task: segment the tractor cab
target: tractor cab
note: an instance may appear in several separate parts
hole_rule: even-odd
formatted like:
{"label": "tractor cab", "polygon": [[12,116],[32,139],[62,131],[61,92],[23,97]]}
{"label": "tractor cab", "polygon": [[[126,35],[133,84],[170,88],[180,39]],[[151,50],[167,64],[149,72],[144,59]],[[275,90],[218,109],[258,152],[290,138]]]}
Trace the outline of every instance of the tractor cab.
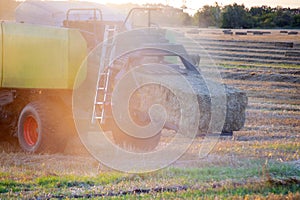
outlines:
{"label": "tractor cab", "polygon": [[[151,22],[151,12],[158,9],[156,8],[134,8],[130,10],[128,14],[123,14],[118,10],[105,5],[91,2],[63,1],[25,1],[17,7],[15,14],[16,22],[29,24],[33,24],[69,28],[79,30],[85,39],[89,50],[91,50],[98,44],[105,40],[105,29],[108,29],[110,33],[116,32],[118,33],[136,28],[155,26],[155,24]],[[113,35],[108,34],[108,38]]]}
{"label": "tractor cab", "polygon": [[[123,25],[123,21],[121,21],[103,20],[102,12],[101,9],[97,8],[73,8],[68,10],[66,14],[66,18],[63,22],[63,26],[67,28],[71,28],[79,30],[87,42],[88,49],[92,49],[98,44],[104,40],[105,30],[105,29],[109,29],[110,32],[115,32]],[[86,14],[91,16],[87,19],[80,19],[81,13]],[[71,16],[76,14],[77,18],[71,17]]]}
{"label": "tractor cab", "polygon": [[[72,28],[80,30],[80,31],[86,40],[89,48],[90,49],[94,48],[98,44],[104,40],[106,40],[110,37],[112,37],[117,33],[123,32],[127,30],[130,30],[134,28],[139,28],[157,26],[151,22],[151,12],[156,10],[159,8],[147,8],[139,7],[137,8],[132,8],[129,12],[127,16],[124,21],[108,20],[103,19],[102,13],[101,9],[97,8],[73,8],[68,10],[66,14],[66,18],[63,22],[63,26],[67,28]],[[131,20],[136,12],[140,16],[141,14],[148,17],[147,18],[146,22],[135,22]],[[80,19],[81,14],[85,16],[90,15],[89,19]],[[76,18],[72,18],[72,14],[78,17]]]}

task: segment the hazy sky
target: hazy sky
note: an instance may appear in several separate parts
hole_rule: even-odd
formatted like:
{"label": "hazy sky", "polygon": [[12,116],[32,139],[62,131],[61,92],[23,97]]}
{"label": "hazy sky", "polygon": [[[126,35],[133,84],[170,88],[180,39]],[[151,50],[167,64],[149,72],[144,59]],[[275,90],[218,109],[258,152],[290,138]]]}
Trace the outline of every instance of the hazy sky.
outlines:
{"label": "hazy sky", "polygon": [[175,7],[180,7],[182,6],[184,1],[185,1],[186,6],[190,9],[189,13],[195,12],[204,5],[213,5],[215,1],[216,1],[221,5],[225,5],[232,4],[235,2],[239,4],[243,4],[247,7],[266,5],[273,7],[279,6],[286,7],[296,8],[300,8],[300,0],[86,0],[87,1],[93,1],[101,3],[115,3],[119,4],[126,3],[135,3],[139,4],[150,3],[157,3],[168,4]]}

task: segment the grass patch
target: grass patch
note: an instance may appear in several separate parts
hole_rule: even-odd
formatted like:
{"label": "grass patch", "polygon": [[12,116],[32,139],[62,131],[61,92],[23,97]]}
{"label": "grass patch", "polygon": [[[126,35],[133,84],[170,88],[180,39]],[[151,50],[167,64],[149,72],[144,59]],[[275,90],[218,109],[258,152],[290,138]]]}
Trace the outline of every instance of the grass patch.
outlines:
{"label": "grass patch", "polygon": [[265,164],[265,167],[271,178],[282,179],[289,177],[297,177],[299,180],[300,178],[300,169],[292,165],[286,164],[281,164],[277,162],[272,162],[269,164]]}
{"label": "grass patch", "polygon": [[[10,195],[17,197],[21,194],[27,198],[42,196],[46,194],[52,197],[73,198],[74,196],[79,197],[92,197],[103,196],[107,197],[120,194],[120,191],[131,191],[137,189],[142,189],[147,191],[136,194],[132,193],[125,195],[111,197],[111,199],[129,199],[140,198],[151,199],[156,198],[160,199],[179,198],[187,199],[200,198],[212,198],[216,196],[220,198],[230,198],[235,196],[258,195],[265,197],[271,194],[278,195],[288,195],[290,191],[293,194],[300,190],[299,179],[300,170],[291,165],[273,161],[267,162],[263,160],[251,160],[235,166],[220,166],[197,168],[177,168],[173,167],[150,173],[142,174],[128,174],[113,172],[102,173],[95,176],[65,175],[61,176],[55,175],[43,175],[30,180],[17,177],[18,181],[11,180],[7,179],[0,182],[0,191],[1,195],[4,199]],[[177,186],[184,188],[176,192],[168,191],[162,191],[158,192],[155,188],[165,188]],[[25,191],[30,191],[27,195]]]}
{"label": "grass patch", "polygon": [[167,171],[163,171],[162,173],[162,177],[180,177],[185,179],[189,181],[194,180],[192,181],[198,182],[217,181],[229,179],[238,179],[252,177],[257,177],[260,175],[260,171],[257,169],[262,165],[257,165],[255,168],[252,164],[252,167],[248,167],[242,166],[238,168],[228,167],[218,167],[196,168],[192,168],[184,169],[176,168],[172,168]]}
{"label": "grass patch", "polygon": [[30,183],[22,183],[15,181],[7,179],[7,180],[0,181],[0,193],[14,192],[18,192],[22,190],[26,190],[32,187],[32,184]]}
{"label": "grass patch", "polygon": [[100,175],[92,177],[88,176],[69,175],[61,176],[45,176],[37,178],[34,182],[37,185],[43,188],[60,188],[77,187],[81,187],[99,185],[105,185],[116,182],[124,176],[124,174],[111,172],[112,173],[104,173]]}

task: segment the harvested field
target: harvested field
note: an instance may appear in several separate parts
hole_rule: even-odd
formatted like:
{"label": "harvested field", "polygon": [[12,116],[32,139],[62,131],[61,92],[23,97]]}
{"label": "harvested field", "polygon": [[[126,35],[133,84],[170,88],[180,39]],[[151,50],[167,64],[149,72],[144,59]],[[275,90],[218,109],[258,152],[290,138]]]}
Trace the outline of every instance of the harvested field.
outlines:
{"label": "harvested field", "polygon": [[[196,31],[192,31],[186,28],[179,30],[199,43],[212,59],[217,64],[224,83],[230,85],[247,92],[248,100],[248,106],[246,112],[246,122],[243,129],[234,133],[232,137],[221,137],[219,141],[208,156],[200,159],[198,154],[202,144],[202,137],[196,138],[187,152],[170,166],[160,171],[143,174],[126,174],[114,171],[100,164],[85,151],[78,140],[73,139],[64,153],[51,155],[34,155],[21,152],[14,141],[1,141],[0,174],[0,199],[17,198],[33,199],[96,198],[119,198],[130,199],[134,198],[161,199],[178,198],[189,199],[196,198],[219,199],[254,199],[258,198],[281,199],[300,199],[300,58],[298,54],[300,50],[300,35],[289,35],[279,30],[269,30],[271,34],[254,35],[250,32],[246,35],[225,35],[222,30],[214,29],[200,29]],[[159,147],[161,149],[168,140],[168,132],[165,131]],[[185,43],[189,52],[196,53],[200,50]],[[293,43],[293,47],[278,46],[278,42]],[[297,52],[288,56],[289,52]]]}
{"label": "harvested field", "polygon": [[[229,36],[225,35],[219,30],[214,30],[206,31],[202,30],[199,34],[185,34],[195,40],[203,49],[205,49],[211,59],[220,64],[224,63],[236,65],[238,61],[241,65],[250,66],[260,64],[265,64],[266,66],[291,65],[300,65],[300,56],[296,53],[300,51],[300,35],[287,35],[283,36],[279,31],[271,31],[271,34],[258,36],[254,35],[239,35]],[[189,50],[194,53],[202,51],[202,49],[198,49],[191,46],[190,41],[182,39],[184,40],[182,41]]]}

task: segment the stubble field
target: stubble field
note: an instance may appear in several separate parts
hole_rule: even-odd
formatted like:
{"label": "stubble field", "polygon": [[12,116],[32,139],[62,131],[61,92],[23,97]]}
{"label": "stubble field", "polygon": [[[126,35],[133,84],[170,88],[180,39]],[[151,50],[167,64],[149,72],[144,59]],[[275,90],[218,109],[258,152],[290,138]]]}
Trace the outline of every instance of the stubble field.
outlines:
{"label": "stubble field", "polygon": [[[178,160],[168,167],[155,172],[140,174],[128,174],[114,171],[99,163],[85,151],[78,141],[71,141],[64,153],[48,155],[28,154],[22,152],[14,142],[2,141],[0,147],[0,199],[59,199],[74,198],[78,199],[93,198],[137,199],[141,198],[150,199],[198,199],[300,199],[300,35],[289,35],[273,29],[269,34],[254,35],[250,32],[245,35],[235,35],[239,30],[233,30],[233,35],[224,35],[221,29],[180,29],[179,31],[185,32],[187,37],[191,37],[203,47],[218,66],[224,83],[235,87],[247,92],[248,100],[248,106],[246,112],[246,122],[243,129],[234,133],[232,137],[222,137],[208,156],[200,159],[198,154],[201,146],[201,138],[196,138],[188,151]],[[187,42],[186,46],[190,52],[197,52],[197,48],[190,46]]]}

